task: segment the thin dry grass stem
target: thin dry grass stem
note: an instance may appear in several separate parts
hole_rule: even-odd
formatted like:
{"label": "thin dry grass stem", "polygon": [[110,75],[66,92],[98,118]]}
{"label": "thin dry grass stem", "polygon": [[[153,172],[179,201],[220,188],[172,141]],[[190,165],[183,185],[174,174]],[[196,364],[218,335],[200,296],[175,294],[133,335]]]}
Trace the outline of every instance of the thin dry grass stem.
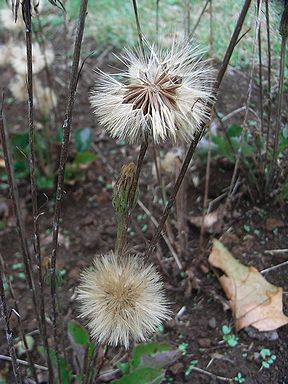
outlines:
{"label": "thin dry grass stem", "polygon": [[132,0],[134,13],[136,22],[138,36],[140,48],[143,55],[143,57],[145,57],[145,53],[143,39],[143,35],[141,29],[138,12],[137,1],[138,0]]}
{"label": "thin dry grass stem", "polygon": [[212,57],[213,57],[213,39],[214,41],[213,34],[213,5],[212,0],[210,0],[209,3],[209,56]]}
{"label": "thin dry grass stem", "polygon": [[156,40],[158,44],[159,38],[159,6],[160,0],[156,0]]}
{"label": "thin dry grass stem", "polygon": [[267,108],[267,126],[266,143],[265,164],[267,167],[268,152],[270,145],[270,138],[271,116],[271,110],[272,106],[271,95],[271,50],[270,31],[270,27],[269,6],[269,0],[266,0],[265,3],[266,25],[267,47],[267,66],[268,70],[267,77],[267,95],[268,99]]}
{"label": "thin dry grass stem", "polygon": [[[262,47],[261,28],[261,24],[259,25],[258,36],[258,50],[259,70],[259,93],[260,111],[261,125],[260,129],[261,133],[261,137],[263,134],[264,118],[263,111],[263,90],[262,71]],[[258,15],[261,12],[260,1],[261,0],[257,0]]]}
{"label": "thin dry grass stem", "polygon": [[[247,121],[249,112],[249,108],[251,100],[253,87],[253,76],[255,68],[255,57],[259,31],[261,18],[261,14],[260,10],[262,6],[262,0],[260,0],[258,6],[259,4],[259,9],[257,10],[256,31],[253,47],[252,56],[252,63],[250,72],[247,98],[246,101],[246,107],[242,125],[243,127],[240,138],[239,147],[237,152],[236,159],[231,180],[229,190],[229,192],[223,209],[222,220],[224,216],[226,211],[230,204],[232,196],[232,192],[234,187],[240,163],[244,140],[244,136],[247,132],[248,128]],[[250,168],[248,168],[248,176],[253,179],[253,183],[257,189],[260,196],[261,192],[258,181],[255,177],[253,170],[250,173]],[[249,167],[249,164],[245,164],[248,166]],[[252,199],[253,201],[253,197],[251,194]]]}
{"label": "thin dry grass stem", "polygon": [[[0,355],[0,360],[6,361],[8,362],[12,362],[12,358],[9,356],[4,355]],[[29,368],[30,363],[24,360],[20,359],[16,359],[16,362],[21,365],[28,366]],[[48,371],[48,368],[44,366],[38,364],[34,364],[36,369],[38,369],[44,371]]]}
{"label": "thin dry grass stem", "polygon": [[[205,186],[203,204],[203,210],[201,226],[200,235],[200,249],[204,254],[203,242],[204,244],[204,223],[205,215],[207,214],[209,189],[210,177],[211,156],[211,138],[212,140],[211,133],[211,124],[209,124],[208,131],[208,147],[207,160],[206,169],[205,182]],[[213,120],[212,117],[211,120]]]}
{"label": "thin dry grass stem", "polygon": [[4,288],[3,275],[2,268],[0,268],[0,318],[4,324],[5,335],[12,364],[14,377],[15,381],[17,384],[21,384],[22,383],[22,379],[19,365],[17,361],[17,357],[14,344],[13,338],[13,334],[9,324],[9,317],[8,313],[6,300]]}
{"label": "thin dry grass stem", "polygon": [[[36,373],[35,365],[32,358],[31,353],[28,346],[24,331],[22,325],[21,316],[16,316],[17,318],[17,329],[19,330],[21,341],[22,341],[25,348],[25,353],[27,354],[28,364],[29,362],[29,367],[31,370],[33,378],[34,379],[36,384],[40,384]],[[0,252],[0,265],[1,263],[0,269],[2,270],[3,276],[7,282],[10,295],[14,303],[14,308],[17,313],[20,314],[20,311],[18,305],[11,282],[6,272],[7,270],[4,260]]]}
{"label": "thin dry grass stem", "polygon": [[202,9],[200,14],[197,19],[195,24],[191,32],[189,38],[190,36],[190,40],[192,38],[198,26],[205,11],[210,1],[211,0],[206,0],[206,1]]}
{"label": "thin dry grass stem", "polygon": [[191,11],[190,0],[184,0],[184,30],[185,38],[189,38],[190,32],[191,19],[190,16]]}
{"label": "thin dry grass stem", "polygon": [[64,186],[64,175],[68,152],[68,147],[72,121],[72,115],[73,111],[78,78],[78,72],[83,35],[87,10],[87,6],[88,0],[81,0],[78,26],[75,39],[74,48],[72,67],[69,88],[69,92],[67,98],[67,103],[64,121],[62,126],[63,132],[60,156],[55,205],[54,212],[52,236],[53,236],[52,243],[51,268],[51,291],[52,303],[53,331],[55,343],[55,352],[57,361],[59,367],[59,349],[57,339],[58,341],[58,321],[57,317],[58,313],[57,309],[56,278],[56,264],[58,245],[59,224],[60,220]]}
{"label": "thin dry grass stem", "polygon": [[[154,235],[146,252],[146,257],[149,257],[152,253],[158,241],[162,231],[171,209],[174,205],[175,199],[189,165],[198,143],[205,131],[206,123],[202,123],[200,129],[196,134],[194,139],[191,143],[183,163],[179,174],[168,202],[160,219],[159,224]],[[225,54],[223,61],[217,76],[214,86],[214,93],[217,94],[220,85],[225,73],[236,44],[249,8],[250,6],[251,0],[245,0],[240,14],[228,47]]]}
{"label": "thin dry grass stem", "polygon": [[43,342],[46,354],[46,358],[49,371],[49,376],[51,376],[50,383],[52,384],[53,380],[53,370],[49,352],[45,315],[45,307],[44,298],[43,281],[42,264],[39,229],[39,220],[37,196],[36,178],[35,175],[36,171],[35,162],[35,142],[34,144],[35,137],[34,126],[33,103],[33,79],[32,56],[32,41],[31,4],[30,0],[24,0],[22,4],[22,9],[25,25],[26,50],[27,56],[27,80],[28,102],[28,115],[29,137],[29,161],[30,181],[32,205],[33,217],[33,243],[37,268],[37,281],[40,294],[36,296],[39,307],[39,315],[37,315],[41,337]]}
{"label": "thin dry grass stem", "polygon": [[[185,176],[178,193],[176,196],[176,204],[175,202],[176,210],[176,215],[177,237],[177,247],[178,253],[182,258],[186,256],[187,250],[187,238],[188,240],[187,233],[187,179]],[[177,178],[179,174],[181,167],[181,162],[178,157],[176,160],[176,169],[175,178]]]}
{"label": "thin dry grass stem", "polygon": [[285,63],[286,55],[286,50],[288,34],[288,4],[286,0],[280,24],[281,46],[280,63],[278,83],[278,92],[277,103],[276,118],[275,133],[273,147],[273,154],[271,171],[269,176],[268,183],[268,189],[272,190],[273,187],[277,181],[279,174],[277,170],[277,163],[279,152],[279,140],[281,125],[282,109],[284,94]]}
{"label": "thin dry grass stem", "polygon": [[0,132],[1,140],[6,171],[8,178],[9,190],[12,203],[13,212],[16,218],[16,225],[20,241],[21,250],[25,269],[25,275],[28,286],[31,293],[36,316],[37,316],[38,324],[40,324],[38,313],[37,302],[33,277],[32,273],[30,252],[29,254],[27,239],[19,202],[18,189],[14,178],[13,167],[12,161],[9,149],[9,141],[4,122],[3,111],[3,107],[4,97],[3,97],[1,109],[0,114]]}

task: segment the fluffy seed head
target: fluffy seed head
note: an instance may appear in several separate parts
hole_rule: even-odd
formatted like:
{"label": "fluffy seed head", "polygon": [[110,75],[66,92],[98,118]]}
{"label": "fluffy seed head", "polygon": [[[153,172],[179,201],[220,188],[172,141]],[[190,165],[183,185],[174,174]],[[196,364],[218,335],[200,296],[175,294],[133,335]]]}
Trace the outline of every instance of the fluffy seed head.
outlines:
{"label": "fluffy seed head", "polygon": [[7,6],[0,10],[0,17],[1,25],[7,30],[15,33],[20,31],[23,30],[24,32],[24,24],[22,18],[23,17],[18,17],[16,22],[15,22],[13,14],[11,7]]}
{"label": "fluffy seed head", "polygon": [[0,44],[0,67],[5,66],[9,64],[12,50],[12,47],[10,43],[6,43],[8,44]]}
{"label": "fluffy seed head", "polygon": [[[213,72],[207,64],[199,59],[199,52],[188,44],[173,45],[171,49],[165,51],[148,45],[146,54],[126,52],[121,61],[126,65],[128,71],[114,76],[100,72],[96,88],[92,93],[90,99],[91,105],[100,122],[113,137],[127,140],[131,143],[137,142],[147,134],[151,135],[156,143],[163,141],[168,137],[174,141],[178,138],[186,140],[190,140],[202,123],[208,119],[213,99],[212,88]],[[119,76],[125,81],[120,81]]]}
{"label": "fluffy seed head", "polygon": [[[42,49],[38,43],[34,43],[32,47],[32,57],[33,73],[36,74],[43,70],[47,63],[47,66],[51,65],[54,59],[54,50],[50,47],[44,48]],[[11,59],[11,63],[13,67],[17,74],[24,76],[27,72],[27,61],[26,50],[25,46],[17,46],[13,48]]]}
{"label": "fluffy seed head", "polygon": [[80,311],[80,317],[84,318],[88,321],[88,325],[92,337],[100,343],[105,342],[113,346],[122,345],[128,348],[130,338],[136,341],[145,340],[147,336],[156,330],[161,321],[169,318],[169,312],[163,290],[163,284],[160,280],[160,277],[152,265],[146,266],[139,256],[125,256],[120,259],[111,252],[110,254],[95,258],[92,270],[86,270],[82,275],[77,298]]}

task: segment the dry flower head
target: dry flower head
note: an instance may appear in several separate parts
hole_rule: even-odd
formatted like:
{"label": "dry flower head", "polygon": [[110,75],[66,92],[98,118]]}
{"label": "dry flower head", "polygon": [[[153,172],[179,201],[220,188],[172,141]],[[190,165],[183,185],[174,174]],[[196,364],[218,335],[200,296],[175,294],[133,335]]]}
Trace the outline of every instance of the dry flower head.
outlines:
{"label": "dry flower head", "polygon": [[192,49],[189,43],[179,45],[175,43],[170,50],[162,50],[146,44],[147,51],[144,55],[140,52],[133,53],[127,51],[121,61],[127,66],[127,71],[112,76],[99,71],[96,88],[92,92],[90,99],[91,105],[99,121],[114,138],[124,139],[131,143],[140,141],[144,135],[151,135],[156,143],[162,142],[168,137],[174,141],[179,138],[187,141],[193,138],[195,133],[202,123],[209,118],[213,97],[212,88],[213,72],[207,64],[199,59],[199,53],[196,48]]}
{"label": "dry flower head", "polygon": [[[38,43],[34,43],[32,47],[32,59],[33,73],[36,74],[40,72],[44,69],[45,65],[50,66],[54,59],[54,52],[52,47],[48,46],[44,48],[39,45]],[[23,76],[27,74],[27,59],[26,48],[23,44],[23,46],[18,46],[14,47],[12,52],[11,59],[11,63],[16,73]]]}
{"label": "dry flower head", "polygon": [[158,325],[165,319],[169,318],[169,312],[163,290],[163,284],[160,280],[160,276],[152,265],[145,265],[139,256],[124,256],[119,258],[111,252],[110,254],[95,258],[92,270],[86,270],[82,275],[77,299],[80,310],[80,317],[87,319],[91,335],[95,339],[100,343],[107,343],[113,346],[124,345],[127,349],[129,346],[129,340],[141,341],[145,340],[147,336],[156,330]]}

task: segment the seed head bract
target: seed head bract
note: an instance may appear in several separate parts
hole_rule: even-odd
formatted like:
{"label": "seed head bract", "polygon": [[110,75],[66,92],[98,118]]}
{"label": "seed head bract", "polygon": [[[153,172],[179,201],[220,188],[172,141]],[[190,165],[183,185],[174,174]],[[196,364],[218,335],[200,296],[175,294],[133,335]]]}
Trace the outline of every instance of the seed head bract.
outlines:
{"label": "seed head bract", "polygon": [[78,290],[77,300],[81,317],[87,320],[87,324],[92,337],[100,343],[107,343],[113,346],[122,345],[128,348],[130,339],[137,341],[141,341],[145,340],[147,336],[154,332],[162,321],[170,317],[167,302],[164,296],[163,285],[158,274],[152,265],[145,265],[139,256],[124,256],[119,258],[112,253],[95,258],[93,266],[91,270],[87,270],[82,274],[81,281]]}
{"label": "seed head bract", "polygon": [[180,44],[174,43],[171,49],[165,50],[146,43],[146,53],[126,51],[121,60],[126,66],[126,71],[114,75],[110,75],[99,71],[95,88],[90,95],[90,103],[100,123],[112,137],[126,140],[131,143],[139,142],[146,135],[151,135],[156,143],[163,142],[167,137],[174,141],[179,138],[187,141],[192,139],[202,123],[209,118],[213,98],[212,86],[213,78],[213,71],[208,64],[200,59],[198,48],[191,48],[190,43]]}

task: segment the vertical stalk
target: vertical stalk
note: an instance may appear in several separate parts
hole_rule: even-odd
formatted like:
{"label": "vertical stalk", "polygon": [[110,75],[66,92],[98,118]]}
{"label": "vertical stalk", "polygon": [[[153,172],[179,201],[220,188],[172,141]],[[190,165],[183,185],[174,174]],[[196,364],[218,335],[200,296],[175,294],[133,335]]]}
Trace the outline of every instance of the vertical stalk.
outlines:
{"label": "vertical stalk", "polygon": [[11,358],[12,365],[14,377],[17,384],[21,384],[22,380],[20,372],[20,368],[18,364],[17,359],[16,353],[13,341],[13,335],[9,325],[9,318],[7,308],[5,293],[4,289],[3,280],[2,268],[0,268],[0,317],[4,324],[5,333],[9,351],[9,354]]}
{"label": "vertical stalk", "polygon": [[[263,134],[263,122],[264,124],[263,115],[263,91],[262,72],[262,50],[261,31],[261,23],[259,24],[258,35],[258,50],[259,70],[259,95],[260,109],[261,127],[260,126],[261,133],[261,137]],[[259,17],[261,10],[261,5],[260,0],[257,0],[258,16]]]}
{"label": "vertical stalk", "polygon": [[[74,50],[72,66],[67,103],[63,125],[62,127],[63,131],[60,156],[55,205],[54,212],[52,236],[53,236],[52,243],[53,248],[51,258],[51,287],[52,307],[53,327],[53,331],[55,343],[55,351],[58,367],[58,372],[60,371],[59,362],[59,349],[57,341],[58,340],[57,323],[58,325],[57,314],[58,316],[57,307],[56,282],[56,264],[58,245],[58,241],[59,227],[64,185],[64,179],[65,167],[68,153],[68,149],[72,120],[72,116],[78,80],[78,72],[82,42],[86,17],[88,0],[81,0],[78,23],[74,46]],[[60,384],[61,382],[61,377],[58,373]]]}
{"label": "vertical stalk", "polygon": [[38,218],[38,206],[37,197],[35,157],[35,134],[34,127],[33,104],[33,89],[32,46],[31,1],[29,0],[25,0],[22,4],[25,26],[26,49],[27,59],[27,80],[28,102],[28,115],[29,137],[29,159],[30,181],[33,218],[33,242],[35,255],[37,266],[37,275],[38,281],[37,281],[40,294],[38,295],[39,313],[37,308],[38,317],[39,325],[39,329],[46,353],[46,357],[50,379],[49,383],[53,384],[53,370],[49,352],[45,316],[44,292],[43,287],[43,281],[42,264],[40,242]]}
{"label": "vertical stalk", "polygon": [[159,4],[160,0],[156,0],[156,40],[158,44],[159,38]]}
{"label": "vertical stalk", "polygon": [[138,36],[140,48],[144,58],[144,51],[143,37],[140,24],[139,17],[138,13],[137,0],[132,0],[134,12],[136,23]]}
{"label": "vertical stalk", "polygon": [[210,0],[206,0],[206,1],[198,18],[191,32],[189,38],[190,36],[190,40],[191,39],[195,32],[205,11],[209,2],[210,2]]}
{"label": "vertical stalk", "polygon": [[[177,179],[174,186],[172,193],[162,215],[155,233],[151,241],[146,253],[146,257],[149,257],[153,251],[157,243],[169,214],[173,205],[174,205],[175,199],[189,165],[198,143],[204,133],[206,124],[204,122],[201,127],[195,136],[194,140],[191,143],[183,163]],[[232,54],[237,43],[238,39],[240,33],[247,13],[250,6],[251,0],[246,0],[243,6],[236,25],[228,47],[225,54],[223,61],[217,76],[214,86],[214,94],[216,95],[229,63]]]}
{"label": "vertical stalk", "polygon": [[[34,379],[36,384],[40,384],[36,373],[35,365],[32,359],[31,353],[29,349],[23,328],[21,320],[21,317],[17,316],[17,327],[19,331],[21,339],[24,345],[27,355],[28,362]],[[8,284],[9,292],[14,303],[14,307],[17,313],[20,314],[19,308],[18,305],[14,292],[11,282],[9,279],[7,275],[8,275],[6,271],[7,269],[3,258],[0,252],[0,268],[3,272],[3,276],[6,280],[7,284]]]}
{"label": "vertical stalk", "polygon": [[272,161],[271,176],[270,181],[271,183],[269,187],[271,188],[276,180],[277,176],[277,161],[279,153],[279,139],[281,123],[282,107],[283,104],[284,88],[285,60],[286,56],[286,49],[288,33],[288,2],[285,0],[284,10],[281,19],[280,25],[281,45],[280,64],[278,86],[278,96],[277,105],[276,122],[274,142],[273,149],[273,156]]}
{"label": "vertical stalk", "polygon": [[267,158],[270,145],[269,144],[270,137],[271,117],[271,109],[272,105],[271,100],[271,50],[270,33],[270,29],[269,8],[269,0],[266,0],[265,4],[266,6],[266,23],[267,45],[267,57],[268,77],[267,92],[268,96],[267,115],[267,128],[266,143],[265,164],[267,167]]}

